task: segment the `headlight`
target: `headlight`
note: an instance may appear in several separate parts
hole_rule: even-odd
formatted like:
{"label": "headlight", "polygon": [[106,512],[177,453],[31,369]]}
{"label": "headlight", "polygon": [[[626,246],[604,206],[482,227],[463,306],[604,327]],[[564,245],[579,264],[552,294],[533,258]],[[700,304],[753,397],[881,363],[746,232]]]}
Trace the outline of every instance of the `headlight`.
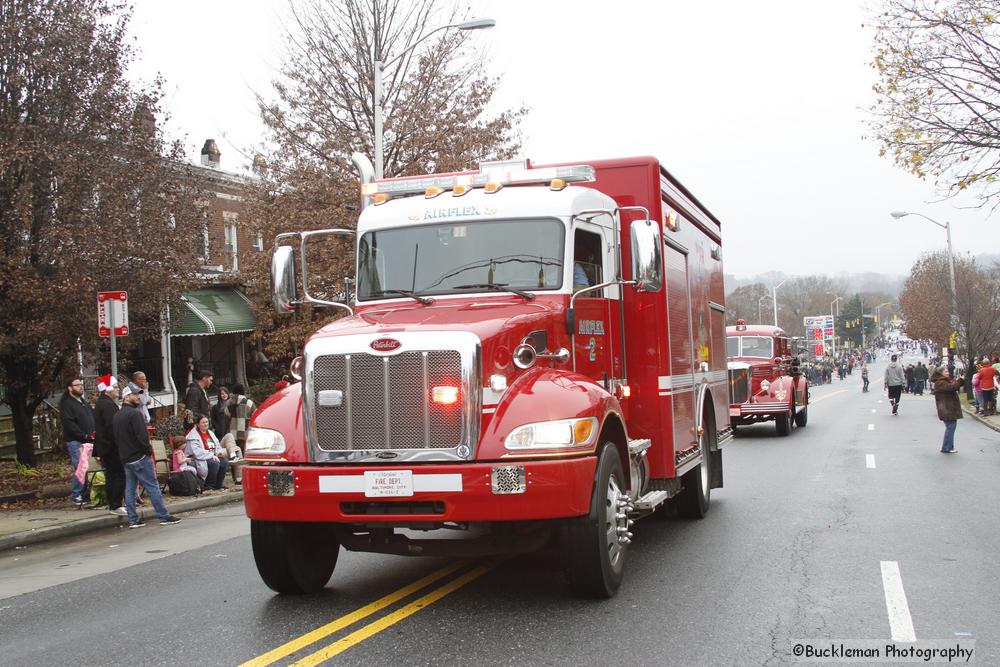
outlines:
{"label": "headlight", "polygon": [[285,442],[281,433],[273,430],[254,427],[248,429],[245,445],[245,453],[258,455],[263,454],[282,454],[285,450]]}
{"label": "headlight", "polygon": [[513,430],[505,440],[505,448],[509,450],[524,450],[581,447],[591,445],[597,436],[597,419],[593,417],[574,419],[542,422],[523,425]]}
{"label": "headlight", "polygon": [[762,392],[768,392],[770,388],[770,382],[767,380],[762,380],[760,384],[760,388]]}

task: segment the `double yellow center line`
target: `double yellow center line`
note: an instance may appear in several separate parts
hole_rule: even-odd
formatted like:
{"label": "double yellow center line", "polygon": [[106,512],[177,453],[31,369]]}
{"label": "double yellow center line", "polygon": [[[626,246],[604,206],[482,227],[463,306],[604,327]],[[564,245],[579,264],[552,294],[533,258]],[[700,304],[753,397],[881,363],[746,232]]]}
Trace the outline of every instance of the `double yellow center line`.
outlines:
{"label": "double yellow center line", "polygon": [[[446,566],[357,610],[332,621],[244,663],[239,667],[265,667],[291,655],[410,596],[414,593],[454,573],[467,564],[461,562]],[[317,665],[343,652],[374,635],[392,626],[492,570],[499,562],[495,560],[477,566],[460,576],[427,593],[396,611],[372,622],[308,655],[293,663],[293,667]]]}

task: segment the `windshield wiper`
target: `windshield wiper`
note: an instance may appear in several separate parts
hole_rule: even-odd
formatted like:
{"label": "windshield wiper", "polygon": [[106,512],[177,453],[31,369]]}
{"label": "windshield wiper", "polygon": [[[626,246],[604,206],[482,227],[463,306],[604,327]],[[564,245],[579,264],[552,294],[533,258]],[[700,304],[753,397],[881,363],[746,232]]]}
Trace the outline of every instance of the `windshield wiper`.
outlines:
{"label": "windshield wiper", "polygon": [[429,305],[434,302],[432,299],[418,295],[417,293],[413,291],[393,289],[386,289],[373,292],[372,296],[380,296],[393,294],[411,298],[419,302],[424,305]]}
{"label": "windshield wiper", "polygon": [[454,286],[454,289],[489,289],[495,291],[504,291],[513,293],[518,295],[529,301],[534,299],[535,295],[521,290],[509,287],[507,283],[474,283]]}

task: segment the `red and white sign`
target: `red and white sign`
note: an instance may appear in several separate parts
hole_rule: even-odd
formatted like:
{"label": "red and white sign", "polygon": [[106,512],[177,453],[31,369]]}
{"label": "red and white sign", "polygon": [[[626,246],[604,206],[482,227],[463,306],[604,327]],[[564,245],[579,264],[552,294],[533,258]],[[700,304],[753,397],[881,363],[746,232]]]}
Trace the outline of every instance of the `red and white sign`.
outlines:
{"label": "red and white sign", "polygon": [[127,291],[113,291],[111,292],[98,292],[97,299],[99,336],[106,338],[111,336],[110,326],[112,315],[112,309],[116,336],[129,336],[127,296]]}

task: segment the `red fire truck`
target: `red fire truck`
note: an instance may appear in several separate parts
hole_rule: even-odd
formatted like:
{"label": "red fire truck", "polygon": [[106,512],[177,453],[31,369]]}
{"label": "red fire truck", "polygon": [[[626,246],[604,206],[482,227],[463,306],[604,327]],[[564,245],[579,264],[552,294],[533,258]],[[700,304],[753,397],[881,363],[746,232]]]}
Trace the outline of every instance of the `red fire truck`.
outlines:
{"label": "red fire truck", "polygon": [[797,357],[792,351],[792,342],[783,330],[775,326],[748,325],[745,320],[738,320],[736,325],[727,328],[727,355],[729,359],[730,387],[730,417],[733,427],[774,420],[777,434],[787,437],[795,426],[805,427],[808,419],[808,381],[799,370]]}
{"label": "red fire truck", "polygon": [[[580,596],[609,597],[619,588],[635,521],[669,504],[696,519],[708,512],[711,489],[723,486],[722,447],[731,437],[728,408],[720,222],[651,156],[544,166],[523,162],[483,163],[478,171],[373,181],[368,159],[356,154],[364,205],[355,230],[327,230],[279,235],[272,260],[272,294],[279,313],[291,312],[298,301],[325,304],[348,312],[312,335],[290,370],[298,381],[264,402],[249,428],[243,485],[256,565],[266,585],[281,593],[312,592],[326,585],[341,549],[406,555],[469,556],[534,550],[554,542],[562,546],[570,587]],[[350,304],[324,300],[311,285],[306,256],[318,236],[356,235],[356,276]]]}

